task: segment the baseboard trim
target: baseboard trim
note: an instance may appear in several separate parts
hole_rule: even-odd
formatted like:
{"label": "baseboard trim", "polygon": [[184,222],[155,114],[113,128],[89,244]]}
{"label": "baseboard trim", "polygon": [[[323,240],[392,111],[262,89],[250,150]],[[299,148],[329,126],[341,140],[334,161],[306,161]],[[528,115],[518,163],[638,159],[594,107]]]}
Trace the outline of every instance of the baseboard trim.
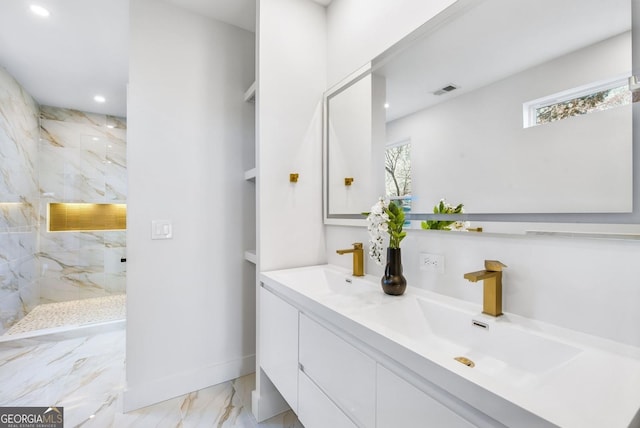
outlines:
{"label": "baseboard trim", "polygon": [[236,360],[193,369],[168,376],[140,385],[128,385],[123,394],[123,412],[129,412],[176,397],[249,374],[255,371],[256,362],[255,355],[251,355]]}

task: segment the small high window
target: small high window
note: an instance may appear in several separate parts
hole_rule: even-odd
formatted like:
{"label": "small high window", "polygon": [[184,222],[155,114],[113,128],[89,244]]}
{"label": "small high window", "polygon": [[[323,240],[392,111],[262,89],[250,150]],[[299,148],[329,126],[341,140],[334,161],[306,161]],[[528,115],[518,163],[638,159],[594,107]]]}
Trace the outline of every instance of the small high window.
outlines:
{"label": "small high window", "polygon": [[385,152],[385,178],[386,196],[391,200],[396,200],[403,207],[408,210],[411,206],[411,143],[408,139],[395,143],[387,144]]}
{"label": "small high window", "polygon": [[629,91],[627,78],[617,78],[603,82],[599,82],[561,92],[528,102],[523,105],[524,123],[525,128],[565,119],[570,117],[588,114],[593,112],[606,110],[620,106],[631,104],[632,100],[631,92]]}

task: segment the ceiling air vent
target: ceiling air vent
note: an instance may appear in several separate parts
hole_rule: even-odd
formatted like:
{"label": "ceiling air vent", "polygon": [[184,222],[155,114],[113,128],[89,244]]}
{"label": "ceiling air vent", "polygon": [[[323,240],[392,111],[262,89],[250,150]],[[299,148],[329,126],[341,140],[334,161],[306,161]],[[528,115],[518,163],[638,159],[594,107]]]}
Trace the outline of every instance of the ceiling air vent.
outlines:
{"label": "ceiling air vent", "polygon": [[440,95],[451,92],[452,91],[458,88],[459,87],[453,84],[450,84],[432,93],[435,95]]}

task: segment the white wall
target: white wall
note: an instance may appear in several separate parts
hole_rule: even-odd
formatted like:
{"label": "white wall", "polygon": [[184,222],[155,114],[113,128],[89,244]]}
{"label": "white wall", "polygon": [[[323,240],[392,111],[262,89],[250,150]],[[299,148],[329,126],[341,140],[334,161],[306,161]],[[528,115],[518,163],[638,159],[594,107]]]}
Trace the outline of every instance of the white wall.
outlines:
{"label": "white wall", "polygon": [[[258,0],[257,135],[258,244],[257,249],[259,271],[325,263],[324,230],[322,220],[322,96],[326,86],[326,71],[325,8],[309,0]],[[287,409],[286,405],[267,377],[260,369],[259,356],[252,410],[259,422]],[[299,173],[298,183],[289,183],[290,173]]]}
{"label": "white wall", "polygon": [[[479,285],[466,282],[463,278],[463,273],[483,268],[483,259],[497,259],[507,264],[504,281],[504,310],[630,344],[640,347],[640,314],[636,307],[640,301],[640,288],[637,283],[640,269],[637,259],[640,252],[640,243],[636,241],[621,241],[539,237],[535,238],[451,232],[411,231],[402,244],[404,268],[410,285],[430,289],[480,304],[482,299]],[[376,2],[376,8],[370,9],[364,0],[334,0],[328,11],[329,50],[328,67],[332,81],[337,81],[414,29],[429,17],[428,13],[416,13],[425,2],[418,0],[404,0],[400,6],[397,1],[381,0]],[[349,267],[351,260],[334,254],[346,242],[368,241],[365,228],[334,226],[326,226],[327,260],[332,263]],[[417,256],[422,251],[445,255],[445,275],[421,273],[417,268]],[[382,270],[368,259],[365,268],[376,275],[382,275]],[[350,30],[348,23],[352,23],[359,37],[346,37]],[[378,22],[389,22],[390,31],[381,31]],[[366,18],[356,26],[361,16]]]}
{"label": "white wall", "polygon": [[[261,0],[259,10],[258,87],[257,91],[258,127],[259,255],[261,271],[314,264],[324,261],[325,252],[322,222],[322,165],[322,95],[326,88],[325,69],[325,9],[309,0]],[[298,183],[289,183],[289,173],[299,173]]]}
{"label": "white wall", "polygon": [[[127,388],[124,398],[125,410],[130,410],[237,377],[254,370],[255,336],[254,280],[244,273],[242,228],[253,227],[243,220],[241,193],[244,185],[243,140],[247,137],[244,128],[253,126],[251,108],[243,102],[243,94],[254,78],[254,34],[155,0],[131,0],[130,78],[128,104],[128,160],[129,200],[127,241],[128,261],[127,296]],[[152,219],[170,219],[173,224],[173,240],[150,240]]]}

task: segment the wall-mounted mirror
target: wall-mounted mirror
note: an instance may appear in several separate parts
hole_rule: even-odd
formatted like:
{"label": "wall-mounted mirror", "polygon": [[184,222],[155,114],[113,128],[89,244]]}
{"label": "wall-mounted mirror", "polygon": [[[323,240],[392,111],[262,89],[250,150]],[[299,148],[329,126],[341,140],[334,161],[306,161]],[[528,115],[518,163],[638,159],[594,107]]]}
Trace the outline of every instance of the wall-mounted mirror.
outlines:
{"label": "wall-mounted mirror", "polygon": [[428,216],[442,197],[455,206],[463,202],[468,217],[488,220],[614,223],[635,223],[633,194],[633,108],[629,80],[632,73],[631,0],[543,0],[525,3],[508,0],[459,1],[372,62],[369,70],[326,94],[325,113],[325,219],[355,219],[382,195],[403,199],[414,219]]}

